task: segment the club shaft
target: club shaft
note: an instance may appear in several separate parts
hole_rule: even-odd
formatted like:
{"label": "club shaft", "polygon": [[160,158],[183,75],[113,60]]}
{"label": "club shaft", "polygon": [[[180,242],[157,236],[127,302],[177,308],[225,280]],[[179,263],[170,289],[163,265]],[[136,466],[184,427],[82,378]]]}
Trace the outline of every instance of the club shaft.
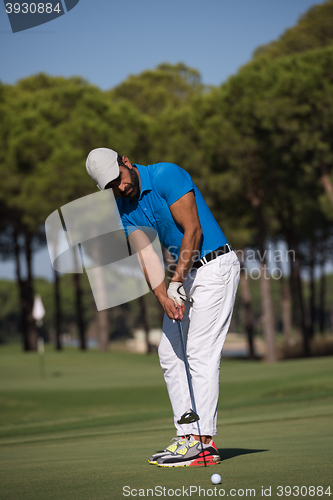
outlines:
{"label": "club shaft", "polygon": [[[182,329],[181,322],[177,320],[180,340],[183,353],[184,362],[188,383],[192,407],[192,408],[196,414],[197,413],[192,383],[189,368],[185,347]],[[206,467],[207,466],[205,457],[204,453],[203,444],[201,440],[201,434],[200,427],[198,419],[196,423],[197,424],[198,434],[199,435],[202,449],[202,454],[204,462],[204,466]]]}
{"label": "club shaft", "polygon": [[178,327],[180,340],[182,349],[185,367],[190,395],[192,408],[193,409],[195,413],[197,413],[194,396],[191,377],[190,375],[188,362],[185,347],[184,341],[181,324],[179,320],[178,323]]}

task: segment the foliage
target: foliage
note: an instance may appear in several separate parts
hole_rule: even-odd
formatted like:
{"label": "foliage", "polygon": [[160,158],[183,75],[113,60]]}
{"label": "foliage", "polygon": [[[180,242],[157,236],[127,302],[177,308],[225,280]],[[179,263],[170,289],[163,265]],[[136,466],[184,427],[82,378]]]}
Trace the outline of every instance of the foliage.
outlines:
{"label": "foliage", "polygon": [[[290,248],[297,250],[298,265],[311,269],[311,252],[314,247],[316,256],[324,254],[323,248],[330,249],[333,217],[333,149],[332,145],[333,127],[333,0],[312,8],[295,27],[287,31],[279,40],[257,50],[255,57],[234,76],[218,88],[204,88],[198,71],[180,63],[173,65],[166,63],[128,78],[114,89],[104,92],[80,78],[57,78],[42,74],[21,80],[15,86],[0,85],[0,174],[0,251],[3,259],[13,255],[15,238],[23,251],[27,236],[33,235],[34,249],[43,244],[43,223],[48,215],[68,202],[93,192],[95,188],[85,170],[85,159],[91,149],[102,146],[110,147],[138,163],[175,162],[188,171],[199,188],[234,248],[263,248],[268,240],[284,239]],[[121,335],[140,323],[139,301],[134,301],[110,313],[112,335]],[[60,278],[65,327],[74,322],[74,300],[69,275]],[[50,285],[36,280],[36,290],[44,294],[47,305],[46,328],[51,328],[54,308]],[[4,318],[1,328],[9,328],[15,301],[13,291],[8,286],[8,302],[4,297]],[[88,322],[92,320],[94,308],[89,285],[84,283],[84,302]],[[160,317],[158,306],[148,297],[149,315],[154,317],[152,325],[158,324]],[[273,285],[275,315],[279,316],[277,283]],[[256,297],[255,316],[262,314]],[[305,300],[309,298],[306,287]]]}
{"label": "foliage", "polygon": [[[323,166],[331,166],[333,157],[331,138],[333,131],[332,107],[333,101],[333,83],[331,69],[333,65],[333,48],[325,48],[299,55],[280,59],[269,64],[255,60],[220,88],[211,93],[207,99],[207,110],[203,132],[203,146],[210,157],[211,172],[210,183],[217,196],[226,189],[228,194],[241,195],[246,201],[256,199],[265,206],[267,225],[270,229],[268,236],[279,234],[277,219],[280,212],[286,220],[294,211],[298,225],[307,222],[301,232],[310,231],[309,222],[312,218],[312,232],[318,227],[318,222],[326,218],[318,204],[319,197],[324,195],[319,181]],[[236,196],[231,206],[236,207]]]}
{"label": "foliage", "polygon": [[8,206],[22,211],[24,222],[30,227],[36,229],[50,213],[69,201],[92,192],[94,188],[84,168],[85,160],[90,150],[101,144],[132,152],[141,144],[145,126],[143,119],[126,103],[112,104],[102,91],[77,78],[56,78],[41,74],[21,81],[13,88],[7,105],[11,108],[10,130],[6,160],[1,169],[4,173],[4,181],[0,188],[0,199],[4,199]]}
{"label": "foliage", "polygon": [[138,75],[131,75],[123,82],[108,93],[115,102],[127,101],[134,105],[137,110],[144,114],[156,117],[164,110],[168,108],[175,109],[187,104],[194,96],[203,91],[200,75],[198,71],[188,67],[182,63],[174,65],[163,63],[153,70],[148,70]]}
{"label": "foliage", "polygon": [[278,40],[257,48],[254,54],[254,57],[264,56],[270,59],[301,52],[307,51],[315,48],[324,47],[333,43],[333,0],[328,0],[325,3],[311,7],[298,21],[297,25],[287,30]]}

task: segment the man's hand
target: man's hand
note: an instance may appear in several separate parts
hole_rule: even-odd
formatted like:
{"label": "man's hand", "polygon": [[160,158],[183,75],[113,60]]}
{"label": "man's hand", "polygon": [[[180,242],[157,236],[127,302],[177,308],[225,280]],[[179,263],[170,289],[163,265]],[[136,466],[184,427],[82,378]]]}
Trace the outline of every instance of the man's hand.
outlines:
{"label": "man's hand", "polygon": [[175,281],[171,281],[168,288],[167,293],[168,297],[172,299],[175,303],[175,304],[177,308],[177,305],[181,306],[186,299],[186,293],[182,282]]}
{"label": "man's hand", "polygon": [[185,310],[185,306],[184,302],[186,299],[186,293],[184,289],[183,284],[180,282],[171,281],[168,288],[167,293],[168,298],[166,299],[162,305],[166,313],[170,319],[182,320]]}
{"label": "man's hand", "polygon": [[165,312],[170,319],[175,320],[182,320],[185,312],[185,305],[182,301],[182,304],[176,306],[174,300],[170,298],[166,296],[164,300],[160,300],[160,302]]}

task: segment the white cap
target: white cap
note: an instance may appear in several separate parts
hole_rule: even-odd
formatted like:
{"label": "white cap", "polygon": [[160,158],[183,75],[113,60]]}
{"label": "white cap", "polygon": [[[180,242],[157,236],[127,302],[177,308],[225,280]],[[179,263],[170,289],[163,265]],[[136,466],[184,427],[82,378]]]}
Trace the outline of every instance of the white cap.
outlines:
{"label": "white cap", "polygon": [[110,182],[115,179],[119,176],[119,165],[117,159],[118,153],[110,149],[106,148],[98,148],[91,151],[88,156],[86,162],[86,168],[89,175],[93,180],[97,186],[100,190],[104,190],[105,186]]}

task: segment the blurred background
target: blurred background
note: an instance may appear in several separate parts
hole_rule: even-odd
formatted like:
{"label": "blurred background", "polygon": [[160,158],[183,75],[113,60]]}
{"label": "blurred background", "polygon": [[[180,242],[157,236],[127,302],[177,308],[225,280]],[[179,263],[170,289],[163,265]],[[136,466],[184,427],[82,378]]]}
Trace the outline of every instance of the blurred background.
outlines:
{"label": "blurred background", "polygon": [[[47,25],[12,35],[5,10],[1,4],[0,103],[0,344],[20,344],[24,351],[36,351],[38,335],[58,351],[69,344],[80,349],[125,349],[156,353],[163,312],[152,293],[113,309],[97,312],[86,274],[60,274],[52,269],[45,241],[45,218],[64,204],[96,191],[85,169],[85,158],[92,148],[107,146],[130,158],[133,163],[150,164],[165,161],[177,163],[192,176],[241,261],[242,275],[225,355],[271,361],[287,358],[333,354],[333,270],[332,266],[333,224],[333,71],[333,1],[300,0],[272,2],[262,0],[223,2],[217,0],[166,2],[126,0],[113,5],[106,0],[97,3],[81,0],[75,9]],[[42,325],[32,310],[38,295],[45,309]]]}

